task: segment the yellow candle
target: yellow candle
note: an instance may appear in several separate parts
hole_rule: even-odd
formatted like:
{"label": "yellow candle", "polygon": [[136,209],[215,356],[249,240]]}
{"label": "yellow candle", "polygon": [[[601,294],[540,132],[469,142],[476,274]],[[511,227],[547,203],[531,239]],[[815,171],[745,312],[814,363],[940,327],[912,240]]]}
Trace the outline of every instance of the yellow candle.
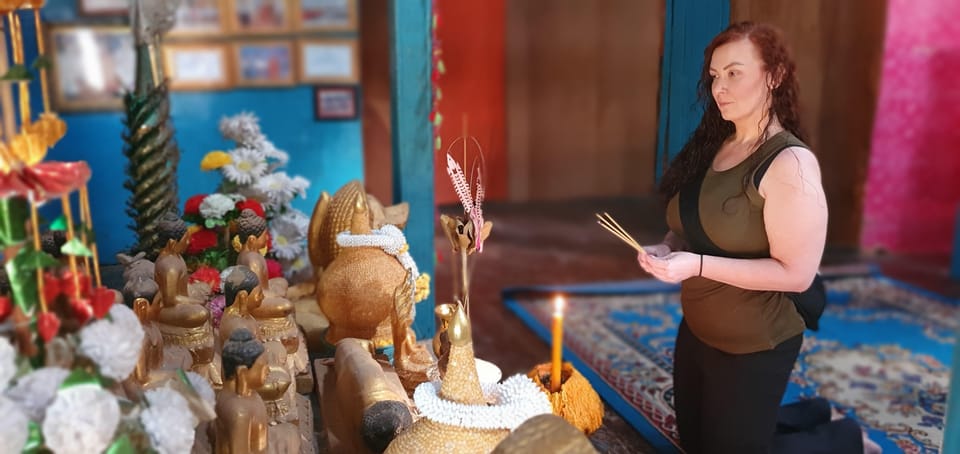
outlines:
{"label": "yellow candle", "polygon": [[563,315],[564,301],[563,297],[558,295],[554,300],[553,324],[552,329],[552,345],[551,378],[550,386],[551,392],[558,392],[561,386],[562,360]]}

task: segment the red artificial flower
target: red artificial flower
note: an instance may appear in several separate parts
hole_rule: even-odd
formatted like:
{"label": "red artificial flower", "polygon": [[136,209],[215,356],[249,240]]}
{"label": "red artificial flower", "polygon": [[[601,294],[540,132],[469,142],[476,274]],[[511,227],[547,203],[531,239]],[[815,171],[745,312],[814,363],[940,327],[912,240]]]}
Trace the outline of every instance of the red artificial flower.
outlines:
{"label": "red artificial flower", "polygon": [[12,313],[13,307],[10,297],[4,296],[0,296],[0,323],[4,320]]}
{"label": "red artificial flower", "polygon": [[44,294],[46,301],[54,301],[61,295],[65,295],[70,298],[75,298],[78,294],[76,290],[76,285],[79,284],[79,296],[83,297],[90,294],[91,282],[90,277],[83,272],[78,270],[78,278],[76,284],[74,280],[72,272],[68,271],[64,272],[61,277],[57,277],[53,272],[45,272],[43,277],[44,283]]}
{"label": "red artificial flower", "polygon": [[202,265],[195,270],[190,276],[189,280],[191,283],[199,281],[209,284],[213,293],[219,293],[221,283],[219,271],[210,266]]}
{"label": "red artificial flower", "polygon": [[194,233],[190,237],[189,243],[186,252],[191,255],[198,254],[208,249],[217,245],[218,241],[218,234],[213,230],[204,228]]}
{"label": "red artificial flower", "polygon": [[86,298],[80,298],[78,299],[70,298],[68,303],[74,319],[78,321],[80,325],[84,325],[94,314],[90,300]]}
{"label": "red artificial flower", "polygon": [[184,215],[187,216],[200,215],[200,206],[203,201],[207,196],[207,194],[197,194],[187,199],[185,203],[184,210]]}
{"label": "red artificial flower", "polygon": [[61,323],[56,314],[52,312],[45,312],[38,315],[37,320],[37,328],[40,335],[45,342],[49,342],[58,333]]}
{"label": "red artificial flower", "polygon": [[253,199],[246,199],[236,203],[235,207],[241,214],[244,209],[250,209],[256,213],[259,217],[265,217],[265,212],[263,206],[257,201]]}
{"label": "red artificial flower", "polygon": [[266,263],[268,272],[268,278],[271,279],[278,277],[282,277],[283,271],[280,263],[273,259],[266,259]]}
{"label": "red artificial flower", "polygon": [[93,288],[90,298],[90,302],[93,314],[93,316],[99,319],[104,317],[109,311],[112,306],[116,301],[116,297],[114,291],[108,288],[102,287]]}

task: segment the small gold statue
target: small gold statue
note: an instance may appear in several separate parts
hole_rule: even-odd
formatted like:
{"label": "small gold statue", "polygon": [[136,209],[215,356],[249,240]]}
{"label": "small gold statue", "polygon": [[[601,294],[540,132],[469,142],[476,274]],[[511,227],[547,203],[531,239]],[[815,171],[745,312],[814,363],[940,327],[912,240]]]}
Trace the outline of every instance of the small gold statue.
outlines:
{"label": "small gold statue", "polygon": [[324,339],[328,344],[333,345],[345,338],[372,340],[377,348],[391,345],[393,341],[391,324],[389,318],[393,308],[394,289],[407,278],[407,271],[395,256],[387,252],[380,246],[367,242],[375,236],[371,229],[364,194],[358,194],[349,233],[342,234],[341,239],[348,242],[355,240],[357,244],[344,247],[320,276],[317,287],[317,297],[320,308],[331,324]]}
{"label": "small gold statue", "polygon": [[139,390],[145,389],[154,382],[162,378],[157,372],[161,369],[163,361],[163,339],[157,321],[159,309],[159,304],[151,303],[148,299],[138,296],[134,299],[133,306],[134,312],[137,316],[144,331],[141,354],[132,374],[124,383],[124,387],[129,395],[134,394]]}
{"label": "small gold statue", "polygon": [[303,337],[294,319],[295,305],[286,298],[287,282],[281,278],[269,279],[265,259],[260,251],[266,246],[266,221],[251,210],[244,209],[237,221],[237,232],[242,244],[236,264],[245,266],[257,274],[264,296],[263,301],[256,307],[250,309],[250,313],[258,322],[258,337],[264,340],[277,340],[283,344],[288,354],[288,361],[294,374],[304,373],[308,367],[308,360]]}
{"label": "small gold statue", "polygon": [[391,317],[394,347],[394,367],[401,382],[408,393],[412,393],[416,386],[424,382],[440,379],[436,360],[432,357],[424,346],[417,343],[415,333],[410,327],[413,322],[412,318],[414,299],[414,289],[408,273],[408,277],[396,290],[394,296],[394,306]]}
{"label": "small gold statue", "polygon": [[256,319],[250,314],[251,310],[257,309],[263,301],[263,294],[258,277],[251,269],[245,266],[239,265],[230,269],[223,281],[223,286],[226,304],[219,328],[219,336],[221,340],[221,344],[225,344],[234,330],[244,328],[254,333],[258,333],[258,324]]}
{"label": "small gold statue", "polygon": [[254,390],[260,387],[265,383],[268,371],[264,356],[264,347],[250,331],[241,328],[233,332],[223,349],[224,385],[217,398],[216,411],[218,417],[215,422],[215,453],[220,454],[254,454],[266,452],[268,445],[268,416],[263,400]]}
{"label": "small gold statue", "polygon": [[409,205],[405,202],[385,208],[375,197],[366,193],[362,183],[356,179],[342,186],[331,198],[325,191],[319,198],[312,214],[308,232],[308,247],[310,259],[318,277],[340,253],[342,247],[337,244],[336,235],[351,228],[355,211],[358,209],[356,203],[359,196],[365,198],[365,208],[369,220],[368,227],[375,230],[389,223],[403,230],[409,216]]}
{"label": "small gold statue", "polygon": [[[168,347],[182,347],[190,352],[193,370],[208,380],[215,389],[222,385],[218,356],[215,352],[215,341],[209,311],[201,301],[191,298],[188,293],[188,279],[189,275],[186,264],[181,255],[188,243],[190,235],[186,225],[175,212],[167,212],[158,224],[158,234],[165,245],[160,252],[155,265],[155,280],[159,288],[153,304],[162,303],[157,319],[164,345]],[[177,362],[182,364],[183,360],[178,358]]]}
{"label": "small gold statue", "polygon": [[267,340],[263,338],[260,323],[250,313],[259,307],[264,298],[261,284],[256,274],[247,266],[239,265],[228,269],[223,285],[226,301],[233,301],[225,310],[220,326],[220,337],[223,343],[237,330],[245,329],[253,333],[259,333],[258,338],[265,343],[265,352],[263,356],[268,366],[268,376],[264,385],[256,390],[264,400],[271,423],[290,422],[297,423],[299,418],[297,412],[295,388],[291,388],[293,374],[289,366],[287,348],[277,340]]}

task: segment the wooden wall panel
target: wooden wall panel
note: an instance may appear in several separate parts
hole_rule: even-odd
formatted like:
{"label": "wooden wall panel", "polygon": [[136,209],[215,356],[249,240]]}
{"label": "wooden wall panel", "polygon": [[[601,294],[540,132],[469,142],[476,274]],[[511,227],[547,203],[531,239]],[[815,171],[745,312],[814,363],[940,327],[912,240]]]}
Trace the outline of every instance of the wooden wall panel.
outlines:
{"label": "wooden wall panel", "polygon": [[541,200],[579,197],[645,194],[652,188],[654,153],[656,141],[660,43],[662,39],[662,2],[623,0],[584,2],[576,0],[530,0],[507,2],[507,146],[510,166],[509,191],[511,200]]}
{"label": "wooden wall panel", "polygon": [[862,203],[881,65],[886,4],[886,0],[809,0],[801,2],[790,0],[731,0],[731,21],[750,20],[772,24],[782,30],[795,56],[800,82],[801,114],[808,141],[820,160],[831,218],[828,229],[828,243],[841,246],[857,246],[862,218]]}
{"label": "wooden wall panel", "polygon": [[391,203],[393,195],[392,185],[391,116],[390,60],[388,46],[387,0],[364,0],[360,6],[361,66],[362,121],[364,156],[364,180],[366,190],[385,204]]}

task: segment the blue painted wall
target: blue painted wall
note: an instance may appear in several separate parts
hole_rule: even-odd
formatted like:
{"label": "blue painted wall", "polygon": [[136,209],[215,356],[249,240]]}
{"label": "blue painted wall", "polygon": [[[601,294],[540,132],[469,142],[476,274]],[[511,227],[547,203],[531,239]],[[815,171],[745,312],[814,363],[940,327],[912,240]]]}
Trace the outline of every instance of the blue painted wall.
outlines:
{"label": "blue painted wall", "polygon": [[[364,178],[361,120],[320,122],[315,121],[312,85],[285,88],[243,89],[214,92],[174,92],[171,96],[172,117],[181,156],[178,178],[181,204],[190,195],[215,191],[220,173],[201,172],[198,165],[204,153],[216,149],[229,149],[232,143],[222,138],[217,127],[220,117],[246,111],[255,112],[261,119],[261,128],[277,147],[289,153],[290,161],[286,169],[292,175],[300,175],[312,181],[306,199],[296,199],[294,206],[309,214],[321,191],[332,192],[351,180]],[[123,112],[92,112],[88,113],[60,113],[69,128],[66,136],[48,155],[47,159],[64,161],[87,160],[93,171],[90,189],[93,220],[103,263],[115,263],[114,254],[134,244],[134,233],[126,227],[131,222],[124,212],[129,193],[124,187],[126,159],[123,155]],[[90,19],[77,16],[75,0],[49,0],[43,12],[44,21],[56,23],[91,23]],[[35,34],[32,17],[28,14],[23,15],[27,62],[36,57]],[[40,112],[42,107],[39,83],[34,83],[31,98],[34,112]],[[43,211],[48,218],[60,213],[56,206]]]}

